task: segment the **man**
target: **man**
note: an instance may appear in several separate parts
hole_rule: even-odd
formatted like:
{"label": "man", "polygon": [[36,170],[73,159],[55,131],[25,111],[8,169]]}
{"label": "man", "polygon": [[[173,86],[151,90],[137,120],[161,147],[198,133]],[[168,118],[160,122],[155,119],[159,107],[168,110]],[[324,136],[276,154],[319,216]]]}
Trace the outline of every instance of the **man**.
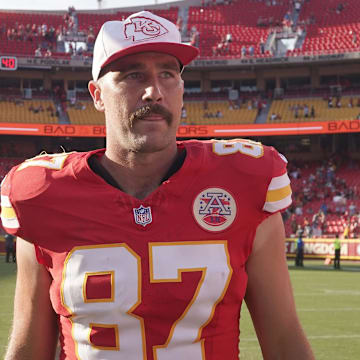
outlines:
{"label": "man", "polygon": [[107,148],[86,153],[68,153],[36,157],[9,172],[2,186],[2,219],[5,227],[21,238],[18,242],[18,272],[13,329],[6,359],[52,359],[59,329],[61,346],[61,359],[233,360],[238,358],[239,315],[244,296],[252,316],[264,357],[270,359],[314,359],[297,317],[284,254],[284,229],[279,211],[289,205],[291,194],[285,159],[272,149],[246,140],[197,142],[176,142],[176,132],[180,122],[184,87],[181,77],[182,68],[197,56],[198,49],[182,44],[175,24],[148,12],[139,12],[120,22],[106,22],[96,39],[91,81],[89,87],[96,109],[105,113]]}
{"label": "man", "polygon": [[303,240],[304,230],[300,224],[299,223],[298,228],[296,234],[297,235],[296,248],[296,252],[295,265],[298,266],[303,266],[304,250],[304,244]]}
{"label": "man", "polygon": [[340,265],[341,249],[341,242],[338,234],[336,234],[336,236],[334,240],[334,269],[340,269]]}
{"label": "man", "polygon": [[15,236],[14,236],[10,234],[6,233],[4,237],[5,239],[5,247],[6,255],[5,260],[7,263],[11,261],[10,260],[11,258],[12,262],[16,262],[15,251],[15,243],[14,245]]}

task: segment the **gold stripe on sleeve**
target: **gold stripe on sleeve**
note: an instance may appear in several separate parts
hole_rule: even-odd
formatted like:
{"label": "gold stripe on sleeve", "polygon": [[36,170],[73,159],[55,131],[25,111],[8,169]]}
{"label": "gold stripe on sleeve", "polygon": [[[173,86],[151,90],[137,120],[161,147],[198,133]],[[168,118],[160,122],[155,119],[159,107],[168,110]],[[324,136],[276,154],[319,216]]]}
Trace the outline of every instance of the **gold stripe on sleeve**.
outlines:
{"label": "gold stripe on sleeve", "polygon": [[290,185],[288,185],[284,187],[279,189],[273,190],[268,190],[266,197],[266,202],[274,202],[279,201],[285,198],[291,194],[291,189]]}

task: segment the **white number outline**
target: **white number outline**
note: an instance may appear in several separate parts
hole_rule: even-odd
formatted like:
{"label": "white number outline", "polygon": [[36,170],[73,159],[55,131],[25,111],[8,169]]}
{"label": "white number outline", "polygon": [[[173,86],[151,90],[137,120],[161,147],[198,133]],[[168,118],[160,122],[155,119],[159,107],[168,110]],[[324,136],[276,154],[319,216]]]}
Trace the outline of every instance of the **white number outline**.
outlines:
{"label": "white number outline", "polygon": [[[204,341],[201,337],[202,331],[212,319],[217,305],[224,297],[232,277],[233,270],[230,263],[230,258],[226,240],[221,241],[200,241],[178,242],[154,243],[149,243],[150,283],[175,282],[183,282],[181,277],[183,272],[190,272],[201,271],[201,277],[196,287],[195,293],[181,316],[173,323],[166,342],[162,345],[153,345],[153,351],[154,359],[157,360],[157,350],[166,348],[171,343],[175,329],[179,322],[184,319],[198,298],[200,290],[203,286],[207,271],[207,267],[189,268],[177,268],[178,276],[176,279],[155,279],[153,273],[153,260],[152,248],[158,246],[201,245],[211,245],[209,244],[223,245],[224,253],[226,259],[228,272],[226,279],[225,284],[215,302],[213,302],[209,316],[205,322],[198,328],[196,337],[193,341],[193,343],[199,342],[201,347],[202,359],[205,360]],[[75,247],[68,253],[64,262],[60,292],[61,303],[70,315],[68,319],[71,323],[71,333],[75,348],[75,352],[77,359],[81,359],[78,353],[78,346],[74,332],[74,318],[76,315],[66,303],[64,295],[64,288],[67,265],[72,255],[78,250],[83,250],[114,247],[122,247],[129,251],[137,260],[138,282],[138,286],[137,290],[138,296],[138,301],[125,313],[135,318],[140,322],[142,342],[143,360],[147,359],[144,319],[141,317],[132,313],[142,301],[141,268],[141,257],[125,243],[118,243],[116,244],[108,244],[88,246],[79,246]],[[87,338],[92,347],[105,350],[119,350],[119,330],[116,324],[99,324],[89,321],[88,333]],[[116,347],[109,348],[98,346],[91,343],[90,338],[91,330],[92,326],[100,326],[114,328],[117,337],[116,342]],[[84,293],[84,282],[81,290],[82,296]],[[112,270],[115,278],[115,270]],[[96,271],[91,273],[96,275]],[[86,280],[86,276],[84,276],[84,281]]]}
{"label": "white number outline", "polygon": [[[131,255],[133,255],[137,260],[137,272],[138,284],[137,295],[138,300],[125,312],[130,316],[136,318],[140,322],[142,342],[143,360],[147,360],[146,351],[146,345],[144,319],[139,316],[132,313],[138,306],[141,302],[142,296],[142,288],[141,265],[141,257],[135,252],[125,243],[117,243],[115,244],[109,244],[77,246],[72,249],[67,255],[64,264],[62,274],[62,279],[60,287],[60,297],[62,306],[67,310],[70,315],[68,318],[71,324],[71,334],[75,347],[75,355],[78,360],[81,360],[78,351],[78,343],[76,340],[74,333],[75,328],[73,319],[76,315],[65,302],[64,291],[66,272],[67,265],[71,257],[77,250],[100,249],[116,247],[117,248],[122,247],[127,249]],[[111,327],[115,328],[115,332],[117,335],[116,346],[111,348],[111,350],[119,350],[120,349],[119,342],[119,332],[116,324],[96,324],[89,322],[89,325],[87,337],[89,344],[93,347],[97,349],[110,350],[109,348],[93,345],[90,340],[91,332],[91,324],[96,326]],[[84,283],[81,290],[83,294]],[[87,279],[84,275],[84,281]]]}
{"label": "white number outline", "polygon": [[[38,166],[43,167],[54,170],[60,170],[63,168],[66,158],[72,153],[62,153],[58,154],[52,154],[48,155],[46,154],[42,154],[30,159],[25,160],[17,169],[17,171],[19,171],[31,166]],[[50,157],[50,159],[44,159],[44,157]]]}
{"label": "white number outline", "polygon": [[264,155],[264,151],[262,143],[246,139],[236,139],[231,141],[215,141],[213,144],[213,152],[220,156],[230,155],[239,152],[246,155],[256,158],[260,158]]}
{"label": "white number outline", "polygon": [[192,298],[182,314],[173,324],[172,326],[165,344],[153,346],[153,354],[154,360],[158,360],[157,351],[159,349],[164,349],[169,347],[174,338],[173,336],[177,325],[186,318],[189,312],[190,308],[194,306],[199,296],[200,290],[203,286],[204,281],[207,274],[207,267],[189,268],[177,268],[177,278],[159,279],[155,279],[154,276],[153,263],[154,265],[152,248],[159,246],[175,246],[182,245],[186,246],[190,245],[205,245],[210,244],[223,245],[229,271],[225,285],[217,299],[213,304],[208,318],[204,323],[199,326],[196,338],[191,342],[194,344],[199,342],[201,347],[202,359],[205,359],[204,340],[200,340],[202,331],[212,319],[217,305],[224,297],[229,285],[233,271],[230,262],[230,258],[227,247],[227,241],[199,241],[177,242],[149,243],[149,253],[150,259],[149,263],[150,267],[150,283],[182,282],[182,273],[189,272],[201,271],[201,277]]}

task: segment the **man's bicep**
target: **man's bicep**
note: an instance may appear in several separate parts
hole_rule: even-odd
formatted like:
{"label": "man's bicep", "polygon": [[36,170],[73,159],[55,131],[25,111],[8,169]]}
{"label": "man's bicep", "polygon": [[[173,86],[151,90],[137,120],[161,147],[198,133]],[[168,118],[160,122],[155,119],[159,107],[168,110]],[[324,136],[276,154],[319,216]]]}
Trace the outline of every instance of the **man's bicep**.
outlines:
{"label": "man's bicep", "polygon": [[34,358],[39,359],[54,359],[54,350],[57,340],[57,326],[56,317],[51,305],[49,294],[49,290],[51,283],[51,278],[47,270],[37,262],[34,245],[18,237],[16,242],[17,252],[17,278],[14,302],[14,310],[13,327],[7,354],[6,359]]}
{"label": "man's bicep", "polygon": [[285,254],[284,237],[284,228],[280,213],[276,213],[268,218],[258,227],[255,238],[252,253],[247,263],[248,285],[245,300],[253,321],[261,345],[267,347],[270,342],[276,341],[276,332],[281,332],[294,315],[296,318],[295,307],[288,272]]}

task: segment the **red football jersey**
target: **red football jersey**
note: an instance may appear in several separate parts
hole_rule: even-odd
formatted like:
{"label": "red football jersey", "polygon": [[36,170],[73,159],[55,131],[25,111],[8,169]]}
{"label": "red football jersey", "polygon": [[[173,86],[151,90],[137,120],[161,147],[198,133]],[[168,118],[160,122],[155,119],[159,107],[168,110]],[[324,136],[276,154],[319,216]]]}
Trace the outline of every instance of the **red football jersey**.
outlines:
{"label": "red football jersey", "polygon": [[256,228],[267,216],[288,206],[291,201],[290,183],[286,171],[286,160],[272,148],[246,140],[216,141],[191,141],[177,143],[180,148],[186,148],[186,158],[181,168],[144,200],[133,198],[107,183],[90,169],[88,162],[89,156],[103,156],[104,150],[81,153],[67,153],[41,156],[31,159],[12,169],[3,182],[1,189],[2,222],[6,230],[35,244],[38,260],[48,269],[53,279],[50,294],[52,305],[59,317],[60,337],[62,346],[61,359],[172,360],[237,360],[239,353],[239,315],[247,284],[246,263],[251,251]]}

